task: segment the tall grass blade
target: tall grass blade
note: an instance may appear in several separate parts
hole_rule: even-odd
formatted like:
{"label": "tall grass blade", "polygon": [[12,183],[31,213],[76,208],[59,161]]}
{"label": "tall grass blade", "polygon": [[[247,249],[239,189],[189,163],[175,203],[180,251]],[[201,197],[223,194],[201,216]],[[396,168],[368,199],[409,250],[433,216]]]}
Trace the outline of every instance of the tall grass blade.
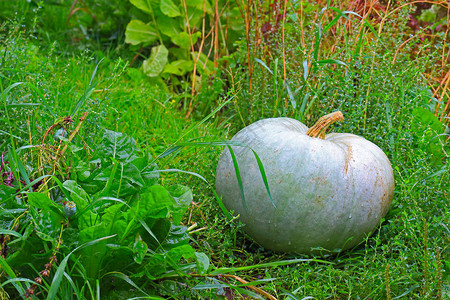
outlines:
{"label": "tall grass blade", "polygon": [[214,195],[216,200],[217,200],[219,207],[225,215],[228,221],[232,220],[233,217],[229,212],[223,203],[220,196],[217,193],[214,188],[211,188],[211,192],[212,191]]}
{"label": "tall grass blade", "polygon": [[234,152],[231,146],[227,146],[228,149],[231,155],[232,160],[235,171],[241,196],[243,204],[244,207],[246,211],[248,210],[247,205],[245,199],[245,197],[243,185],[241,175],[236,157]]}
{"label": "tall grass blade", "polygon": [[[10,138],[10,143],[11,143],[8,147],[8,154],[11,165],[10,166],[17,181],[20,189],[21,187],[21,183],[19,173],[23,173],[20,170],[20,165],[18,165],[18,161],[17,154],[15,151],[15,145],[12,132],[12,127],[8,112],[7,105],[7,96],[11,90],[20,85],[24,82],[17,82],[10,85],[4,91],[2,86],[0,82],[1,97],[0,97],[4,105],[5,113],[8,125],[9,132]],[[29,179],[25,171],[25,175],[24,179]],[[23,165],[22,168],[23,170]]]}
{"label": "tall grass blade", "polygon": [[[26,171],[22,162],[17,154],[17,152],[12,150],[9,146],[8,148],[9,148],[8,150],[11,155],[13,160],[14,160],[14,165],[17,166],[17,167],[22,179],[24,180],[27,185],[30,184],[30,180],[27,172]],[[31,192],[31,189],[30,190]]]}
{"label": "tall grass blade", "polygon": [[26,190],[30,188],[37,183],[44,179],[48,177],[51,177],[51,175],[43,175],[34,180],[25,186],[20,189],[16,194],[6,199],[0,199],[0,204],[5,202],[10,201],[18,195],[22,193]]}
{"label": "tall grass blade", "polygon": [[78,102],[75,108],[71,114],[71,116],[74,116],[80,107],[84,105],[87,99],[89,99],[90,96],[94,90],[96,85],[96,82],[94,82],[94,79],[98,70],[99,65],[100,65],[103,60],[102,58],[97,64],[93,72],[89,83],[83,95]]}
{"label": "tall grass blade", "polygon": [[15,83],[14,83],[9,86],[3,91],[2,90],[2,95],[1,95],[2,97],[1,98],[3,102],[4,100],[6,105],[6,95],[13,89],[18,86],[22,84],[24,84],[24,82],[17,82]]}
{"label": "tall grass blade", "polygon": [[287,265],[302,263],[306,263],[311,262],[327,264],[334,264],[333,262],[325,261],[326,260],[310,259],[292,259],[290,260],[284,260],[258,264],[255,265],[238,267],[230,268],[224,267],[226,268],[221,268],[217,269],[210,273],[211,275],[215,275],[233,273],[243,271],[251,270],[261,268],[273,267],[277,267]]}
{"label": "tall grass blade", "polygon": [[[271,203],[276,207],[275,203],[270,192],[267,176],[262,162],[257,153],[246,144],[238,141],[214,141],[210,142],[187,142],[178,144],[172,147],[178,149],[185,146],[214,146],[212,147],[221,146],[225,146],[229,149],[233,162],[234,167],[237,171],[236,175],[238,179],[238,185],[240,186],[241,194],[244,202],[244,206],[246,206],[244,194],[243,190],[243,186],[237,161],[235,154],[231,147],[232,146],[238,146],[247,148],[251,150],[254,155],[266,189],[268,193]],[[185,173],[193,175],[198,177],[204,181],[208,183],[206,179],[202,176],[196,173],[175,169],[169,169],[165,170],[157,170],[153,172],[161,172],[172,171]],[[170,148],[163,153],[171,153],[174,151],[169,151],[173,148]],[[225,211],[227,209],[222,209]],[[230,214],[227,212],[228,216]]]}
{"label": "tall grass blade", "polygon": [[122,273],[118,272],[111,272],[104,275],[106,276],[110,275],[120,279],[126,282],[132,286],[143,294],[147,296],[152,298],[145,298],[148,299],[163,299],[165,298],[156,297],[152,297],[143,290],[126,275]]}
{"label": "tall grass blade", "polygon": [[167,156],[171,155],[171,154],[176,152],[182,148],[182,146],[174,146],[170,147],[170,148],[166,150],[158,156],[159,159]]}
{"label": "tall grass blade", "polygon": [[352,11],[342,11],[337,8],[333,7],[329,8],[339,13],[338,14],[332,21],[331,21],[327,24],[323,30],[323,32],[327,32],[333,25],[337,23],[340,18],[343,17],[348,20],[351,21],[346,15],[349,14],[355,15],[361,18],[362,18],[360,15]]}
{"label": "tall grass blade", "polygon": [[12,104],[8,104],[6,105],[11,108],[24,107],[35,106],[39,106],[42,104],[38,103],[14,103]]}
{"label": "tall grass blade", "polygon": [[70,285],[73,290],[73,294],[78,298],[76,299],[83,299],[81,295],[82,295],[70,275],[65,272],[64,271],[64,276],[69,283]]}
{"label": "tall grass blade", "polygon": [[269,71],[269,73],[273,75],[274,74],[270,68],[261,60],[257,58],[255,58],[255,61],[259,63],[260,64]]}
{"label": "tall grass blade", "polygon": [[50,105],[48,105],[45,99],[45,97],[41,90],[34,85],[30,83],[26,84],[30,87],[37,93],[41,100],[43,105],[50,113],[53,117],[55,119],[57,119],[57,116],[53,111]]}
{"label": "tall grass blade", "polygon": [[101,241],[114,237],[116,235],[111,235],[113,236],[108,236],[104,237],[85,243],[71,251],[61,262],[56,271],[53,279],[46,299],[48,300],[52,300],[57,299],[57,294],[64,275],[66,266],[71,255],[78,250],[95,244]]}
{"label": "tall grass blade", "polygon": [[234,95],[232,96],[217,107],[209,114],[198,123],[192,126],[185,131],[178,139],[174,144],[176,144],[184,138],[184,137],[195,129],[202,125],[204,123],[214,115],[226,105],[231,102],[231,100],[236,96]]}
{"label": "tall grass blade", "polygon": [[[14,272],[3,257],[0,254],[0,264],[1,268],[11,279],[15,279],[18,278],[15,274]],[[25,298],[25,296],[24,296],[26,292],[23,286],[22,285],[21,281],[17,281],[19,282],[11,282],[12,284],[22,297],[24,300]],[[30,285],[29,283],[25,281],[25,285],[27,289],[31,286]]]}
{"label": "tall grass blade", "polygon": [[11,230],[4,229],[0,228],[0,234],[5,235],[9,235],[14,236],[20,238],[24,238],[22,237],[24,236],[19,233],[15,231]]}
{"label": "tall grass blade", "polygon": [[347,64],[339,60],[335,59],[324,59],[326,60],[322,60],[315,62],[318,64],[335,64],[342,65],[346,67],[347,67]]}
{"label": "tall grass blade", "polygon": [[308,60],[304,59],[306,60],[303,60],[303,71],[304,69],[303,76],[304,80],[306,83],[309,74],[308,71]]}
{"label": "tall grass blade", "polygon": [[273,206],[276,207],[276,206],[271,194],[267,178],[262,161],[261,160],[255,151],[252,148],[252,151],[256,159],[264,184],[270,200]]}
{"label": "tall grass blade", "polygon": [[303,98],[300,108],[299,112],[299,120],[303,122],[304,120],[306,107],[308,100],[309,96],[310,98],[310,93],[306,93]]}
{"label": "tall grass blade", "polygon": [[10,136],[14,138],[23,142],[26,142],[26,140],[16,135],[12,134],[9,132],[4,131],[0,129],[0,133]]}
{"label": "tall grass blade", "polygon": [[14,285],[14,283],[19,282],[26,282],[32,284],[36,284],[42,287],[44,287],[43,286],[30,279],[26,278],[22,278],[18,277],[16,278],[10,279],[4,282],[0,285],[0,289],[1,288],[6,285],[10,283]]}
{"label": "tall grass blade", "polygon": [[321,40],[322,31],[321,27],[321,23],[320,22],[317,24],[315,24],[316,28],[316,33],[314,47],[313,57],[314,61],[317,61],[318,59],[320,42]]}
{"label": "tall grass blade", "polygon": [[409,294],[416,289],[420,287],[420,285],[418,284],[416,284],[414,285],[408,289],[403,293],[400,295],[393,298],[391,299],[393,300],[402,298],[407,295]]}
{"label": "tall grass blade", "polygon": [[204,177],[197,173],[183,170],[177,169],[165,169],[163,170],[156,170],[149,173],[153,173],[170,172],[176,172],[183,173],[187,174],[192,175],[199,178],[205,182],[208,183],[208,182]]}
{"label": "tall grass blade", "polygon": [[14,155],[15,151],[11,148],[14,148],[14,143],[12,140],[10,145],[8,145],[8,150],[7,157],[8,155],[9,166],[20,189],[21,187],[22,189],[22,183],[20,179],[20,173],[18,165],[16,164],[16,160],[14,159]]}
{"label": "tall grass blade", "polygon": [[285,84],[287,92],[290,99],[290,101],[294,109],[296,108],[297,104],[295,100],[295,98],[294,94],[291,89],[290,86],[289,82],[287,80]]}
{"label": "tall grass blade", "polygon": [[66,189],[63,184],[57,177],[52,175],[52,178],[56,183],[67,199],[69,201],[73,201],[73,200],[70,193]]}

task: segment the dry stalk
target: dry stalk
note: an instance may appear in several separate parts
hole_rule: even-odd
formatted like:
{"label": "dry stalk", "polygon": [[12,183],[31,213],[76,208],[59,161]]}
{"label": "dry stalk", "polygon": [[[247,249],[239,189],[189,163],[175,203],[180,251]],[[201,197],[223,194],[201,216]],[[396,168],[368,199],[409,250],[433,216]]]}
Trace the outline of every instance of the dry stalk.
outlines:
{"label": "dry stalk", "polygon": [[208,274],[210,275],[191,274],[192,276],[199,277],[214,277],[220,280],[225,281],[221,278],[231,278],[236,280],[245,285],[247,285],[245,287],[251,290],[268,299],[273,300],[277,300],[277,298],[257,287],[256,286],[248,285],[247,284],[251,283],[238,276],[234,275],[226,274],[212,275]]}
{"label": "dry stalk", "polygon": [[[287,1],[289,0],[284,0],[283,18],[282,27],[282,44],[283,62],[283,70],[284,82],[285,86],[287,82],[286,73],[286,64],[285,45],[285,21],[286,17]],[[286,100],[287,102],[287,99]]]}

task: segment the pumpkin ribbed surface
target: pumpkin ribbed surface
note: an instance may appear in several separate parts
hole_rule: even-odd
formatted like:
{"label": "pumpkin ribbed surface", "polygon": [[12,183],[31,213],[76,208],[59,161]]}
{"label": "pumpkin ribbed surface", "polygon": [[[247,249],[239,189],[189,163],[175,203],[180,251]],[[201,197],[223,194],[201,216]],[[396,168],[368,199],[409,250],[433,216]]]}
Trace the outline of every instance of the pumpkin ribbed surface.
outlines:
{"label": "pumpkin ribbed surface", "polygon": [[239,165],[247,209],[244,206],[233,163],[229,150],[225,149],[220,158],[216,173],[216,188],[226,207],[235,213],[245,225],[244,230],[258,243],[264,247],[275,251],[301,253],[310,253],[312,248],[321,247],[329,250],[350,248],[360,243],[367,235],[371,233],[388,211],[393,196],[394,184],[393,172],[389,160],[380,148],[371,142],[357,135],[334,133],[326,135],[324,139],[307,136],[308,128],[299,121],[288,118],[274,118],[261,120],[241,130],[231,139],[247,145],[256,152],[262,161],[275,208],[270,199],[254,154],[249,148],[237,146],[232,147]]}

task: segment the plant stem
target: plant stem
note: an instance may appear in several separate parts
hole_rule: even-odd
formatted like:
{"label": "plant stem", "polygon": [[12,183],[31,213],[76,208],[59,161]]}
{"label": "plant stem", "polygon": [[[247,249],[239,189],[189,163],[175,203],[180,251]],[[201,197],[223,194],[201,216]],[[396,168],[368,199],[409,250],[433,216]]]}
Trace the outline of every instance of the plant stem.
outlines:
{"label": "plant stem", "polygon": [[337,111],[332,113],[331,113],[321,117],[311,128],[310,127],[306,133],[306,135],[307,135],[311,137],[323,139],[325,138],[325,132],[328,127],[332,124],[336,122],[341,121],[344,119],[343,115],[341,111]]}

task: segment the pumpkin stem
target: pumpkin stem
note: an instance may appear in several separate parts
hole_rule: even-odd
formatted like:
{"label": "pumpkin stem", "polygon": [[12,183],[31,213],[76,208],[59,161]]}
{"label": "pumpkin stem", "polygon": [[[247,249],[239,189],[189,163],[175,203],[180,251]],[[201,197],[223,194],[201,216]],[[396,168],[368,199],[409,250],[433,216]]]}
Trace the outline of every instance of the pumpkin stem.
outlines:
{"label": "pumpkin stem", "polygon": [[341,111],[337,111],[332,113],[331,113],[321,117],[311,128],[310,127],[306,133],[307,136],[318,138],[324,139],[326,130],[329,126],[335,122],[340,121],[344,119],[343,115]]}

